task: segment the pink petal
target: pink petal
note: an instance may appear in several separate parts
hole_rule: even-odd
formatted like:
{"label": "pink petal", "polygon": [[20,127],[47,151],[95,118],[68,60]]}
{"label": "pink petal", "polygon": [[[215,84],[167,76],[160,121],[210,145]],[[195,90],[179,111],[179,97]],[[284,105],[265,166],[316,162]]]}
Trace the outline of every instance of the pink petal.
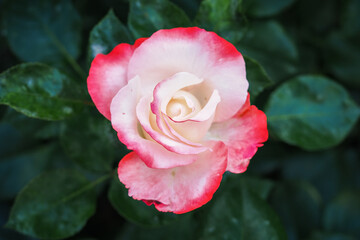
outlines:
{"label": "pink petal", "polygon": [[174,153],[167,150],[162,146],[156,142],[145,139],[139,130],[138,126],[139,126],[136,114],[136,106],[141,96],[142,96],[140,82],[139,78],[131,79],[128,84],[119,91],[113,99],[110,107],[111,111],[111,119],[113,127],[118,133],[119,138],[128,148],[137,152],[137,153],[148,167],[155,168],[170,168],[190,164],[196,160],[196,155],[186,155]]}
{"label": "pink petal", "polygon": [[133,46],[125,43],[117,45],[108,55],[99,54],[95,57],[91,65],[87,81],[89,93],[96,107],[107,119],[111,120],[110,106],[112,99],[121,88],[126,85],[128,81],[127,76],[127,72],[128,64],[134,50],[142,44],[148,38],[141,38],[136,40]]}
{"label": "pink petal", "polygon": [[102,113],[107,119],[111,120],[110,108],[110,104],[112,99],[115,95],[121,88],[127,84],[127,69],[130,57],[132,56],[133,50],[132,46],[128,44],[118,44],[110,53],[106,55],[102,54],[98,54],[92,62],[89,74],[87,81],[89,93],[95,105],[101,114]]}
{"label": "pink petal", "polygon": [[178,214],[188,212],[201,206],[208,202],[212,197],[214,193],[219,187],[223,174],[226,168],[226,161],[227,151],[222,142],[218,142],[211,145],[212,151],[207,151],[198,155],[198,159],[193,163],[189,165],[170,169],[153,169],[147,167],[136,153],[130,153],[121,160],[119,164],[118,171],[119,179],[129,190],[129,195],[135,199],[142,200],[149,205],[153,203],[159,211],[168,212],[173,212]]}
{"label": "pink petal", "polygon": [[151,93],[156,85],[161,81],[170,77],[178,72],[186,72],[191,73],[204,80],[198,92],[203,95],[210,96],[213,90],[217,89],[222,100],[219,104],[216,111],[215,121],[222,121],[230,118],[237,112],[246,100],[248,85],[246,78],[245,65],[242,55],[236,49],[233,45],[214,33],[195,27],[190,28],[178,28],[158,31],[136,49],[129,63],[128,72],[128,77],[140,76],[145,92]]}
{"label": "pink petal", "polygon": [[152,96],[146,96],[139,100],[136,110],[137,116],[139,121],[141,125],[148,134],[156,141],[160,144],[167,149],[172,152],[183,154],[197,154],[206,150],[207,150],[207,147],[199,146],[201,147],[191,146],[176,140],[170,138],[162,133],[155,130],[151,125],[149,120],[150,118],[150,103],[152,99]]}
{"label": "pink petal", "polygon": [[246,170],[250,160],[254,155],[259,147],[261,147],[268,138],[267,123],[266,116],[262,111],[257,109],[256,107],[245,104],[236,116],[226,121],[219,123],[214,123],[209,131],[208,139],[223,141],[228,148],[228,163],[227,170],[234,173],[242,173]]}

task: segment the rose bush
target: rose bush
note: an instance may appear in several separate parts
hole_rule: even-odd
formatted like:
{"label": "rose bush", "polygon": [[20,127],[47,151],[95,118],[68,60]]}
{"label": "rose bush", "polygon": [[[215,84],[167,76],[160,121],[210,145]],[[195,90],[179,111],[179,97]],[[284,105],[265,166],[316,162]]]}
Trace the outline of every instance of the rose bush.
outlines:
{"label": "rose bush", "polygon": [[117,46],[107,55],[98,54],[92,62],[88,79],[88,90],[93,101],[100,112],[111,121],[113,128],[117,131],[120,141],[133,151],[121,160],[118,167],[119,180],[130,190],[128,195],[149,205],[153,203],[159,211],[170,211],[176,213],[185,213],[201,206],[209,201],[219,186],[224,172],[242,173],[246,170],[250,160],[257,150],[268,137],[266,118],[265,114],[254,106],[250,106],[244,59],[233,45],[216,34],[196,27],[190,28],[178,28],[158,31],[148,38],[140,38],[132,45],[122,43]]}

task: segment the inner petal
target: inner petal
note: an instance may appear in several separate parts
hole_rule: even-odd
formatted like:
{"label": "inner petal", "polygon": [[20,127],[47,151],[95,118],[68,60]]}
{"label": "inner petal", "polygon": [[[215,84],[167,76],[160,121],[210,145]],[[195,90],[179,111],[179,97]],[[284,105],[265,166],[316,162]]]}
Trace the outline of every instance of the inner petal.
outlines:
{"label": "inner petal", "polygon": [[166,114],[173,119],[178,121],[182,121],[188,119],[193,116],[201,110],[201,105],[197,98],[190,93],[182,90],[178,90],[180,91],[177,91],[169,102],[166,108]]}

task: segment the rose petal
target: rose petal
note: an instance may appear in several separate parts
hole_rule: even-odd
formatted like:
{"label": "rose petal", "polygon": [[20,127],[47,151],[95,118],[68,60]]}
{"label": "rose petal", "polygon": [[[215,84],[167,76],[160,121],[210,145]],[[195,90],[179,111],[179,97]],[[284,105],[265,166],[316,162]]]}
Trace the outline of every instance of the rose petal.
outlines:
{"label": "rose petal", "polygon": [[219,104],[216,111],[215,121],[222,121],[230,118],[237,112],[246,100],[248,85],[246,78],[245,65],[242,55],[236,49],[233,45],[214,33],[195,27],[191,28],[178,28],[165,30],[161,30],[155,33],[138,48],[134,52],[133,56],[129,62],[128,73],[129,79],[139,74],[145,92],[151,93],[156,85],[161,81],[170,77],[178,72],[186,72],[191,73],[204,80],[199,89],[198,93],[209,97],[213,90],[217,89],[222,100]]}
{"label": "rose petal", "polygon": [[145,139],[139,131],[138,127],[139,125],[136,115],[136,106],[140,97],[142,96],[140,82],[139,78],[137,77],[133,79],[117,93],[112,102],[110,107],[113,128],[118,132],[118,136],[121,142],[123,142],[128,148],[137,152],[137,153],[148,167],[155,168],[170,168],[189,164],[196,160],[196,155],[183,155],[168,151],[158,143]]}
{"label": "rose petal", "polygon": [[137,154],[133,152],[128,154],[119,162],[118,173],[120,181],[129,189],[129,195],[138,200],[142,200],[148,204],[153,203],[159,211],[167,212],[170,211],[178,214],[187,212],[197,208],[203,205],[209,201],[219,186],[224,172],[226,168],[226,160],[227,152],[222,142],[211,144],[212,151],[207,151],[198,155],[198,159],[193,163],[186,166],[169,169],[152,169],[147,167],[141,160]]}
{"label": "rose petal", "polygon": [[205,121],[215,114],[217,106],[221,101],[221,99],[217,90],[215,89],[210,98],[207,104],[203,107],[201,111],[196,114],[195,116],[190,118],[189,120],[201,122],[199,121]]}
{"label": "rose petal", "polygon": [[102,113],[109,121],[111,117],[110,110],[110,104],[112,99],[115,95],[121,88],[127,84],[127,68],[130,57],[132,56],[133,50],[132,46],[128,44],[118,44],[110,53],[106,55],[102,54],[98,54],[92,62],[89,74],[87,81],[89,93],[95,105],[101,114]]}
{"label": "rose petal", "polygon": [[175,136],[182,140],[185,138],[195,143],[200,142],[206,134],[210,127],[213,122],[213,120],[217,105],[220,101],[220,97],[216,89],[212,95],[207,104],[203,108],[200,112],[199,112],[193,117],[187,120],[183,121],[176,121],[173,119],[165,116],[165,122],[172,133]]}
{"label": "rose petal", "polygon": [[160,144],[167,149],[172,152],[183,154],[197,154],[206,150],[207,150],[207,147],[200,146],[200,147],[188,145],[170,138],[159,132],[154,129],[151,125],[149,120],[150,118],[150,103],[152,99],[152,96],[146,96],[141,98],[137,106],[136,111],[138,119],[141,125],[148,134],[156,141]]}
{"label": "rose petal", "polygon": [[224,142],[228,148],[228,163],[227,170],[234,173],[241,173],[246,171],[249,161],[254,155],[259,147],[261,147],[268,138],[267,123],[266,116],[262,111],[257,109],[256,107],[245,104],[236,116],[224,122],[218,123],[214,123],[211,127],[208,133],[207,139],[212,140],[220,140]]}
{"label": "rose petal", "polygon": [[155,88],[153,94],[154,99],[151,104],[151,108],[152,112],[156,115],[156,121],[158,126],[160,130],[168,136],[171,137],[172,135],[164,123],[161,112],[166,113],[166,107],[169,102],[174,94],[178,91],[183,88],[201,83],[203,80],[198,78],[194,75],[189,73],[183,72],[179,72],[168,78],[160,82]]}
{"label": "rose petal", "polygon": [[117,45],[108,55],[100,54],[96,55],[91,65],[87,81],[89,93],[96,107],[107,119],[111,120],[110,107],[112,99],[121,88],[127,84],[128,80],[127,75],[127,71],[129,60],[132,55],[134,50],[142,44],[148,38],[141,38],[136,40],[133,46],[125,43]]}

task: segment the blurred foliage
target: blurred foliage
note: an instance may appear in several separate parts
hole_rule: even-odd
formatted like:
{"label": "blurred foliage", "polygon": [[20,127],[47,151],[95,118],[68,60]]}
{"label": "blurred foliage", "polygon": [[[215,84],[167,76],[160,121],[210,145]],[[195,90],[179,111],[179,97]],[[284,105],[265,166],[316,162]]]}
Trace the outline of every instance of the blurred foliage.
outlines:
{"label": "blurred foliage", "polygon": [[[0,240],[67,239],[75,240],[160,239],[329,240],[354,240],[360,238],[360,130],[358,121],[360,110],[360,0],[148,0],[106,0],[102,1],[70,0],[0,0],[0,225]],[[209,204],[190,213],[180,215],[162,213],[128,197],[126,189],[116,178],[114,171],[118,162],[129,151],[118,140],[109,123],[96,111],[86,91],[86,79],[89,66],[96,54],[110,52],[119,42],[133,43],[138,37],[148,37],[158,29],[178,27],[198,26],[217,33],[235,45],[245,57],[251,102],[267,112],[270,138],[251,161],[248,171],[242,175],[225,174],[219,190]]]}

